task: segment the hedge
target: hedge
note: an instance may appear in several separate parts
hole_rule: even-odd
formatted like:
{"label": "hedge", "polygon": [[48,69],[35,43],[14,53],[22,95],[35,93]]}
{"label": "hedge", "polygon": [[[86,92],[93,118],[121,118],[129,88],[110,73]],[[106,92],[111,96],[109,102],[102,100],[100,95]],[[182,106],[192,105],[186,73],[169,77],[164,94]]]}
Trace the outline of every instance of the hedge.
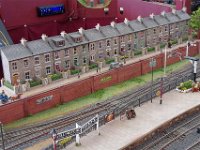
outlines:
{"label": "hedge", "polygon": [[151,47],[146,49],[148,50],[146,51],[150,52],[155,51],[155,47]]}
{"label": "hedge", "polygon": [[70,70],[71,74],[72,75],[80,73],[80,70]]}
{"label": "hedge", "polygon": [[96,64],[91,64],[90,66],[89,64],[89,69],[93,69],[98,67],[98,65]]}
{"label": "hedge", "polygon": [[5,80],[4,82],[4,86],[8,87],[9,89],[14,90],[14,89],[10,82]]}
{"label": "hedge", "polygon": [[53,82],[54,81],[62,78],[62,74],[54,74],[50,75],[50,76]]}
{"label": "hedge", "polygon": [[31,80],[33,81],[29,81],[30,85],[30,87],[32,87],[37,86],[42,84],[42,81],[40,80]]}
{"label": "hedge", "polygon": [[134,51],[134,55],[136,56],[137,55],[141,55],[142,53],[142,51]]}
{"label": "hedge", "polygon": [[106,64],[109,64],[115,61],[114,59],[107,59],[106,62]]}

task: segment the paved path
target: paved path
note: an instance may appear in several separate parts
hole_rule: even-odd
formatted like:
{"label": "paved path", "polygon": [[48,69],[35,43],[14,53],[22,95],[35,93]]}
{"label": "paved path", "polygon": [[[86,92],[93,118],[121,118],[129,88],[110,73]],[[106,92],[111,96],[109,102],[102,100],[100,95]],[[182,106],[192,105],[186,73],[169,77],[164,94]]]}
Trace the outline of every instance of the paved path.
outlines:
{"label": "paved path", "polygon": [[[73,77],[68,79],[57,80],[57,81],[47,85],[48,86],[40,86],[32,88],[31,90],[23,93],[23,95],[21,95],[21,98],[23,98],[27,97],[48,91],[67,84],[75,82],[88,78],[88,77],[103,73],[104,72],[108,71],[109,67],[104,67],[101,72],[97,73],[96,70],[91,71],[87,73],[82,74],[79,79],[78,76]],[[131,64],[135,62],[155,56],[161,53],[161,51],[156,51],[158,52],[149,53],[145,55],[138,57],[136,57],[130,60],[127,60],[125,65]],[[167,51],[170,51],[179,48],[177,47],[181,47],[186,46],[186,43],[185,43],[178,45],[174,46],[170,49],[167,49]]]}
{"label": "paved path", "polygon": [[[115,150],[119,149],[128,144],[129,144],[138,138],[154,129],[163,123],[175,117],[189,109],[200,104],[200,92],[196,93],[179,93],[174,90],[167,93],[163,95],[163,103],[161,106],[159,103],[159,98],[153,99],[153,103],[145,103],[140,107],[135,108],[136,114],[136,118],[129,120],[125,119],[121,121],[117,118],[111,122],[101,127],[100,128],[101,135],[99,137],[96,130],[92,132],[80,139],[82,146],[76,147],[74,142],[65,149],[68,150]],[[31,147],[25,150],[39,150],[45,147],[53,141],[50,139],[49,140],[41,142]]]}
{"label": "paved path", "polygon": [[105,125],[100,128],[101,135],[98,136],[96,131],[90,133],[82,138],[81,139],[82,146],[76,147],[74,143],[68,146],[66,149],[75,150],[116,150],[121,148],[129,144],[143,135],[158,127],[158,126],[171,119],[191,108],[200,104],[200,92],[196,93],[179,93],[174,90],[164,95],[164,100],[162,105],[159,104],[159,98],[155,98],[152,103],[149,102],[135,109],[136,113],[136,118],[129,120],[125,119],[122,121],[119,120],[119,118]]}

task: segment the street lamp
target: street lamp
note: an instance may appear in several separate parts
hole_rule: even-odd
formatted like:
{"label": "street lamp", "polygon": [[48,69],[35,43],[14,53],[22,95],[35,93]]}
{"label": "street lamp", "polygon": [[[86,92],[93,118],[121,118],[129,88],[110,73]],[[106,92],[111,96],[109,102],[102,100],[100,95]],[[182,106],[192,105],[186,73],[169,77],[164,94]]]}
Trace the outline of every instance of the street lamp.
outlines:
{"label": "street lamp", "polygon": [[188,59],[193,65],[193,72],[194,78],[194,82],[196,82],[196,74],[197,66],[199,59],[199,58],[192,57],[186,56],[185,59]]}
{"label": "street lamp", "polygon": [[151,104],[152,102],[153,94],[152,96],[153,92],[153,67],[157,66],[156,65],[156,59],[155,59],[152,57],[149,63],[149,65],[151,68],[152,77],[151,84]]}

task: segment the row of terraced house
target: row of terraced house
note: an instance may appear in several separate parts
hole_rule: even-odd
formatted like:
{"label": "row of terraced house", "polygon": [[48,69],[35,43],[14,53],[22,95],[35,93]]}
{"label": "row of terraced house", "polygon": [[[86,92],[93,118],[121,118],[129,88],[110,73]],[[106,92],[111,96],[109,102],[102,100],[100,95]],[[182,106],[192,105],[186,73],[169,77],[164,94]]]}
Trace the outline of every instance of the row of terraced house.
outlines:
{"label": "row of terraced house", "polygon": [[169,41],[178,41],[180,42],[188,37],[188,23],[190,16],[186,13],[185,9],[181,10],[172,10],[172,12],[167,13],[163,12],[159,15],[151,14],[149,17],[143,18],[139,16],[136,20],[131,20],[125,19],[124,22],[120,23],[111,22],[111,24],[106,26],[100,26],[98,23],[95,28],[86,30],[80,27],[79,31],[71,33],[61,32],[61,34],[57,36],[49,37],[43,34],[40,40],[28,41],[22,38],[21,43],[8,46],[1,49],[1,53],[4,75],[5,79],[14,85],[20,82],[44,78],[51,74],[60,73],[69,70],[82,70],[82,68],[89,68],[90,65],[115,59],[119,61],[121,57],[131,58],[135,55],[139,54],[145,50],[153,48],[158,49]]}

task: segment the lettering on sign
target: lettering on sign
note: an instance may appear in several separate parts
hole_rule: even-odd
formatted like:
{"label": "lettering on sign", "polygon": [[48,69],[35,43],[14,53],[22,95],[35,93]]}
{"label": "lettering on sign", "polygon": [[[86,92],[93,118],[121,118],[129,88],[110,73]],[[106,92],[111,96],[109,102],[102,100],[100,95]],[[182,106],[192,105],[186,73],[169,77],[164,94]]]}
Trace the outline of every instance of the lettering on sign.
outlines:
{"label": "lettering on sign", "polygon": [[80,128],[76,128],[74,129],[62,132],[57,134],[56,138],[57,140],[67,137],[72,137],[77,135],[75,134],[81,134],[82,133],[82,129]]}
{"label": "lettering on sign", "polygon": [[105,83],[103,82],[107,82],[113,79],[112,78],[111,76],[108,76],[103,78],[102,77],[101,82]]}
{"label": "lettering on sign", "polygon": [[36,104],[41,104],[52,100],[53,96],[54,95],[49,95],[51,96],[47,96],[40,99],[36,100]]}
{"label": "lettering on sign", "polygon": [[86,131],[87,130],[93,126],[98,122],[98,117],[95,117],[93,118],[82,126],[82,132]]}

